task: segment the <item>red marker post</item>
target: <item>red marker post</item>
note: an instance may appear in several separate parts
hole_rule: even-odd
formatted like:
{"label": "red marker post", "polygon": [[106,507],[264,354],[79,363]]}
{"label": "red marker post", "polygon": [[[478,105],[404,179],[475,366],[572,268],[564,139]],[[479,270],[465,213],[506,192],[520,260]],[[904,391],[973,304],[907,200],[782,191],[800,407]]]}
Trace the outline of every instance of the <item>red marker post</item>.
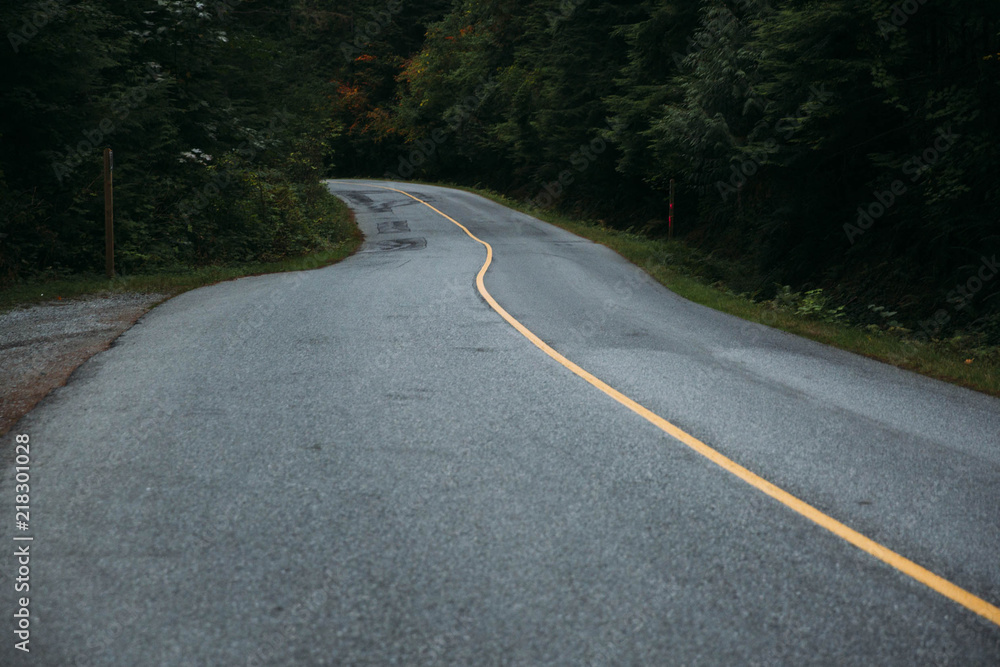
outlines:
{"label": "red marker post", "polygon": [[669,203],[668,226],[668,240],[673,240],[675,195],[675,180],[670,178],[669,193]]}

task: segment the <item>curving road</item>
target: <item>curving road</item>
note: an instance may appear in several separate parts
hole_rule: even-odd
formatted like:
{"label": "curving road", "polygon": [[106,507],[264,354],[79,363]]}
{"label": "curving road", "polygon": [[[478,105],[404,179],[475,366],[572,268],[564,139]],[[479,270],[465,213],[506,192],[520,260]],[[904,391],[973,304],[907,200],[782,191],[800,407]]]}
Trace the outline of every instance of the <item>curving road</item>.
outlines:
{"label": "curving road", "polygon": [[[360,253],[326,270],[243,279],[189,292],[156,308],[21,421],[4,439],[2,605],[8,626],[0,648],[2,665],[382,665],[386,664],[997,665],[1000,656],[1000,461],[1000,401],[928,379],[700,307],[673,295],[609,250],[468,193],[428,186],[346,180],[329,186],[354,209],[368,240]],[[16,545],[30,544],[30,655],[14,649]],[[14,530],[14,435],[30,434],[30,530]],[[475,280],[488,255],[493,254],[481,293]]]}

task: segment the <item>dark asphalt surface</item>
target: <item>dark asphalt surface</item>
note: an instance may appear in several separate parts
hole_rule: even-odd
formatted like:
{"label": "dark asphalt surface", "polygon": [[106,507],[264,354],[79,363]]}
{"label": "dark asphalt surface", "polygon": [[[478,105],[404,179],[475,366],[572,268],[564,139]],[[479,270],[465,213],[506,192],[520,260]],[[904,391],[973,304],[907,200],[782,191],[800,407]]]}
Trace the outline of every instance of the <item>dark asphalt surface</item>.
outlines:
{"label": "dark asphalt surface", "polygon": [[[696,454],[554,362],[493,312],[474,288],[486,251],[446,219],[405,196],[356,181],[330,185],[355,211],[368,239],[362,252],[326,270],[243,279],[189,292],[154,309],[108,351],[93,358],[3,438],[1,607],[4,618],[1,665],[1000,665],[1000,628],[818,527]],[[451,215],[495,248],[486,286],[503,307],[568,358],[736,461],[837,519],[995,605],[1000,603],[1000,402],[696,306],[668,292],[609,250],[470,194],[435,187],[399,185]],[[14,651],[14,534],[31,534],[31,654]],[[31,436],[31,529],[14,531],[13,436]]]}

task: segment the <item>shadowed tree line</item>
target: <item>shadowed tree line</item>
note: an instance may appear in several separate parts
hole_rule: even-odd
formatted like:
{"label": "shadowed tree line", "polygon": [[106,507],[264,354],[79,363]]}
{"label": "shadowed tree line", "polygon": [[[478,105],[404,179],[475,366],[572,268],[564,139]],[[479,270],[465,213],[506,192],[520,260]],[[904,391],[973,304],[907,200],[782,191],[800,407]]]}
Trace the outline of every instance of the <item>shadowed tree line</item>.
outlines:
{"label": "shadowed tree line", "polygon": [[544,207],[557,207],[655,236],[664,233],[668,182],[676,180],[679,238],[740,270],[723,275],[731,288],[769,298],[781,284],[804,290],[821,287],[861,319],[873,303],[899,310],[912,324],[939,315],[929,334],[944,335],[955,325],[1000,338],[1000,280],[992,258],[1000,252],[1000,210],[995,173],[1000,161],[1000,4],[985,0],[634,0],[630,1],[392,0],[57,1],[4,4],[0,22],[13,35],[39,11],[51,15],[35,36],[9,39],[0,57],[1,268],[7,279],[53,267],[78,270],[100,266],[100,154],[88,142],[115,146],[125,268],[200,263],[276,255],[308,249],[322,237],[322,216],[314,213],[317,178],[327,174],[439,179],[486,185]]}
{"label": "shadowed tree line", "polygon": [[[1000,211],[996,171],[1000,163],[1000,4],[976,0],[747,0],[721,1],[472,0],[454,2],[442,20],[429,25],[420,51],[409,57],[389,40],[375,40],[345,70],[340,116],[349,128],[338,140],[346,173],[391,174],[485,184],[543,206],[555,206],[655,235],[664,233],[669,180],[677,182],[678,230],[685,242],[742,266],[738,276],[726,276],[732,288],[770,298],[779,285],[825,289],[863,320],[871,303],[902,310],[912,324],[946,310],[949,326],[932,326],[935,336],[957,323],[1000,336],[1000,293],[993,256],[1000,253]],[[489,81],[486,97],[474,93]]]}
{"label": "shadowed tree line", "polygon": [[325,247],[348,234],[319,181],[333,162],[331,146],[341,128],[333,113],[335,51],[352,22],[342,3],[242,0],[48,0],[27,2],[0,3],[0,23],[5,37],[0,45],[0,280],[33,279],[100,270],[103,260],[103,147],[114,149],[117,256],[119,270],[128,273],[198,265],[278,259]]}

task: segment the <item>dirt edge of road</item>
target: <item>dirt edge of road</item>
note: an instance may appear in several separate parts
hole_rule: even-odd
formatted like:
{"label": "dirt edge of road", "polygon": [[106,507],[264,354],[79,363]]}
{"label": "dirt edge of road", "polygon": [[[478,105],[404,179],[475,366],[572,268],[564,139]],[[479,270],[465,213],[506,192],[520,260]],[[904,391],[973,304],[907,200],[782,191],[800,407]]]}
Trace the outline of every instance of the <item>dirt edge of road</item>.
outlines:
{"label": "dirt edge of road", "polygon": [[53,301],[0,313],[0,375],[3,379],[0,389],[0,437],[10,431],[23,416],[27,414],[54,389],[65,385],[75,370],[94,355],[108,349],[120,335],[130,328],[153,307],[170,297],[166,294],[126,293],[106,293],[77,299]]}

